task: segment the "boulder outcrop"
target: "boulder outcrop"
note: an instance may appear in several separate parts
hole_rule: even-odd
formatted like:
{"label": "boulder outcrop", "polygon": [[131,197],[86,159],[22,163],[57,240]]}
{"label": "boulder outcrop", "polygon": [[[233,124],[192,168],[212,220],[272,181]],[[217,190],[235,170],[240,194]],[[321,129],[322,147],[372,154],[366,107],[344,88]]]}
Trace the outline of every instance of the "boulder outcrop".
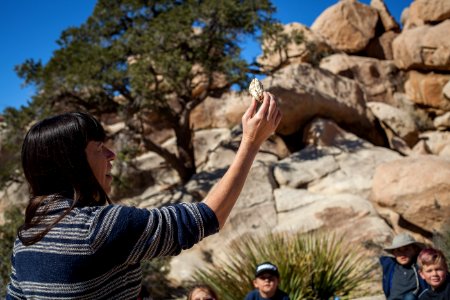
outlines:
{"label": "boulder outcrop", "polygon": [[409,29],[418,26],[431,23],[432,24],[448,19],[450,19],[450,5],[449,1],[443,0],[414,0],[408,10],[408,13],[403,22],[405,29]]}
{"label": "boulder outcrop", "polygon": [[434,231],[439,231],[447,219],[450,212],[450,183],[447,178],[450,178],[450,160],[443,158],[428,155],[428,156],[411,157],[393,161],[378,166],[374,174],[371,200],[381,206],[389,208],[398,213],[408,225],[406,227],[416,231],[421,230],[430,234]]}
{"label": "boulder outcrop", "polygon": [[425,25],[416,27],[412,29],[403,31],[392,43],[394,61],[398,68],[403,69],[430,70],[450,71],[450,39],[444,38],[450,31],[450,19],[442,22],[436,25]]}
{"label": "boulder outcrop", "polygon": [[367,102],[382,102],[393,105],[398,105],[394,98],[394,93],[403,91],[404,76],[402,72],[396,67],[393,61],[389,60],[382,60],[374,58],[349,55],[342,53],[328,56],[323,59],[320,63],[320,68],[328,70],[334,74],[353,79],[361,85],[365,93]]}
{"label": "boulder outcrop", "polygon": [[342,126],[376,144],[380,145],[384,143],[382,132],[377,131],[376,120],[366,105],[364,92],[356,82],[319,68],[315,68],[308,64],[293,64],[281,70],[272,76],[264,80],[264,85],[268,91],[272,92],[280,98],[280,105],[283,112],[283,118],[276,132],[285,135],[293,134],[302,128],[306,122],[316,116],[329,117]]}
{"label": "boulder outcrop", "polygon": [[343,0],[328,8],[315,20],[311,27],[312,30],[323,36],[336,51],[343,51],[349,53],[355,53],[364,50],[369,42],[375,35],[375,28],[379,18],[377,10],[371,7],[354,0]]}
{"label": "boulder outcrop", "polygon": [[405,91],[411,100],[417,104],[446,111],[450,110],[450,99],[446,98],[444,92],[444,88],[450,79],[450,74],[428,73],[423,73],[416,71],[410,71],[408,74],[408,78],[405,83]]}

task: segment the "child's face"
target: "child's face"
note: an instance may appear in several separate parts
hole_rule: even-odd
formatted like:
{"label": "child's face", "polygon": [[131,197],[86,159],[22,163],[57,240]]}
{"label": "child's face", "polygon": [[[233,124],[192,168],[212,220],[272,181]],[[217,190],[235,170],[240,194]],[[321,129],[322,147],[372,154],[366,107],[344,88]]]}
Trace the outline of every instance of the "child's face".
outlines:
{"label": "child's face", "polygon": [[429,265],[423,265],[422,269],[418,271],[420,275],[432,288],[432,289],[436,289],[438,287],[444,282],[445,282],[447,271],[446,267],[442,264],[433,264]]}
{"label": "child's face", "polygon": [[408,246],[401,247],[393,250],[392,252],[395,257],[396,261],[401,265],[408,265],[410,264],[417,253],[416,248],[412,245],[406,245]]}
{"label": "child's face", "polygon": [[254,282],[254,287],[258,289],[260,294],[263,298],[269,298],[273,296],[276,292],[278,285],[279,281],[277,277],[276,276],[269,273],[263,273],[255,279],[254,278],[253,284]]}

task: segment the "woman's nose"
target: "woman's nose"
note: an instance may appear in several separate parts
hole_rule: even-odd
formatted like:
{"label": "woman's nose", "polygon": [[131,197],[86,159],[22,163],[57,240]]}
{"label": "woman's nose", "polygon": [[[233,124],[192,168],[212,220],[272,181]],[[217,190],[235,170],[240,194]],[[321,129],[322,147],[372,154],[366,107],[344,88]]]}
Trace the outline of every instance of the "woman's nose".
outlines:
{"label": "woman's nose", "polygon": [[113,160],[117,157],[116,156],[115,152],[110,149],[109,147],[105,147],[106,155],[106,156],[108,159],[109,160]]}

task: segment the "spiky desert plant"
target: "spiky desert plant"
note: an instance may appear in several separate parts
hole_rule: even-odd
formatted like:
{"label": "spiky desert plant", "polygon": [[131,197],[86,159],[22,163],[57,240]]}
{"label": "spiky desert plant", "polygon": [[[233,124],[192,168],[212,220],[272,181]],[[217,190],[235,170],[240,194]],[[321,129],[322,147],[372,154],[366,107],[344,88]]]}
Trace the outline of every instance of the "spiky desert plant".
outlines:
{"label": "spiky desert plant", "polygon": [[328,299],[334,295],[347,296],[361,284],[367,280],[374,264],[364,257],[357,247],[344,241],[342,237],[337,238],[334,234],[308,233],[299,233],[282,233],[276,234],[270,233],[259,236],[245,236],[230,245],[223,259],[209,267],[198,271],[194,277],[196,281],[208,283],[217,291],[222,300],[228,300],[243,299],[248,292],[253,289],[254,269],[257,264],[266,261],[270,261],[278,266],[281,280],[279,287],[290,295],[290,299]]}
{"label": "spiky desert plant", "polygon": [[328,299],[338,294],[341,298],[347,296],[368,278],[373,265],[361,252],[354,244],[350,244],[341,237],[323,235],[319,236],[310,235],[305,237],[307,245],[306,252],[312,260],[307,264],[310,269],[310,279],[309,288],[312,292],[312,299]]}

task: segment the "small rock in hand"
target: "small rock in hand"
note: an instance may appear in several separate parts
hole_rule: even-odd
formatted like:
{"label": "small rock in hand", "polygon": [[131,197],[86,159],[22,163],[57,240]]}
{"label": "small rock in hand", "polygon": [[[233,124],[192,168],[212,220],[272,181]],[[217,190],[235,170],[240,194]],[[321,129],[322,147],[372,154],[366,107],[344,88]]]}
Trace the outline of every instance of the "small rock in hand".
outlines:
{"label": "small rock in hand", "polygon": [[264,97],[263,95],[264,89],[262,83],[256,78],[254,78],[251,82],[249,86],[249,92],[254,99],[260,102],[262,102]]}

